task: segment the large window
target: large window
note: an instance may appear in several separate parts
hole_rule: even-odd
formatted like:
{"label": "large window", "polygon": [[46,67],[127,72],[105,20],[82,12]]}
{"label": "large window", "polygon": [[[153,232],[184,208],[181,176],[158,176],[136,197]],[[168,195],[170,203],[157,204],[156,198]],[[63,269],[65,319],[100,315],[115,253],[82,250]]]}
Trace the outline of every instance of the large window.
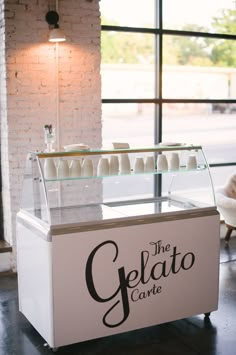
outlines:
{"label": "large window", "polygon": [[213,179],[216,185],[221,185],[229,174],[235,169],[236,157],[236,2],[231,0],[200,0],[196,1],[178,0],[101,0],[102,34],[101,38],[102,60],[101,69],[102,81],[103,123],[103,146],[110,146],[113,141],[127,141],[133,146],[149,145],[163,141],[191,143],[202,145],[212,169]]}

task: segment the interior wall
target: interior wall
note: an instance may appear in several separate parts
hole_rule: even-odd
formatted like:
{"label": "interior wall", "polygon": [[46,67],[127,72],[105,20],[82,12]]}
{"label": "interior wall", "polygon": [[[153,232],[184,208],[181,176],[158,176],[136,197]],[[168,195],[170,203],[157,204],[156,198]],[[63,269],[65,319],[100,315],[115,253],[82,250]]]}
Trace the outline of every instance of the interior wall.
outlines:
{"label": "interior wall", "polygon": [[44,150],[43,128],[45,124],[51,124],[55,127],[58,134],[57,148],[62,149],[65,144],[84,142],[94,147],[101,147],[101,96],[100,89],[101,85],[100,72],[100,16],[98,0],[58,0],[59,23],[66,36],[66,42],[54,44],[48,42],[48,25],[45,20],[45,15],[54,2],[45,0],[0,0],[0,22],[5,24],[1,27],[1,36],[4,40],[5,47],[1,45],[1,79],[6,79],[1,82],[1,143],[4,228],[5,239],[12,245],[15,253],[16,225],[16,215],[20,206],[20,199],[26,155],[28,150]]}

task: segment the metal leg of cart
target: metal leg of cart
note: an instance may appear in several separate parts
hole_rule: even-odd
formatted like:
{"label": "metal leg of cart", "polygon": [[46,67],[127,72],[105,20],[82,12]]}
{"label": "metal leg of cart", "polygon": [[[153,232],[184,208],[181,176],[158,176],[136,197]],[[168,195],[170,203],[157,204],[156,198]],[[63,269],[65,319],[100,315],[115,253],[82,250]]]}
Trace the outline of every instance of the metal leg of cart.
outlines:
{"label": "metal leg of cart", "polygon": [[205,318],[209,318],[211,313],[212,312],[207,312],[209,313],[204,313]]}

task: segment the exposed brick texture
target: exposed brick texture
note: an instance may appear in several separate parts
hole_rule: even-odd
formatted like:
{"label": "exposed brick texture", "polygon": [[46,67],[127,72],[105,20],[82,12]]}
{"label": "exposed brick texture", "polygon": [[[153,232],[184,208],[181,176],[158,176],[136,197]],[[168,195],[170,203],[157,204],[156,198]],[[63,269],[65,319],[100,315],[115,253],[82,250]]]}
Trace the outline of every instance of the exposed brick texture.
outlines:
{"label": "exposed brick texture", "polygon": [[5,239],[15,248],[15,224],[16,214],[19,208],[26,154],[28,150],[41,150],[45,148],[43,137],[43,124],[51,123],[60,134],[60,150],[66,144],[81,142],[97,147],[101,146],[101,96],[100,89],[101,85],[100,72],[100,16],[98,0],[58,0],[59,23],[66,35],[67,41],[58,45],[47,42],[48,30],[48,25],[45,20],[45,15],[48,10],[48,0],[0,0],[0,36],[1,106],[1,146],[2,168],[3,201]]}

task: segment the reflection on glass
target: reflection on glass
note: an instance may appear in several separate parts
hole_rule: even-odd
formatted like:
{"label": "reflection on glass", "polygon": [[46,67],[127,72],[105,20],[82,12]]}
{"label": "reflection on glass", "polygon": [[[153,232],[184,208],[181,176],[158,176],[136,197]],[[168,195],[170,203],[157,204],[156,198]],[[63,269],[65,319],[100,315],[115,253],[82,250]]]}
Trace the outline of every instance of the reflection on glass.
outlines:
{"label": "reflection on glass", "polygon": [[154,10],[155,0],[118,0],[100,0],[100,8],[102,21],[102,25],[113,25],[135,27],[154,27],[155,12]]}
{"label": "reflection on glass", "polygon": [[163,90],[163,97],[167,98],[204,99],[231,99],[236,98],[236,45],[235,41],[193,37],[177,36],[165,36],[163,41],[164,45]]}
{"label": "reflection on glass", "polygon": [[154,144],[154,104],[138,103],[133,104],[104,104],[102,108],[103,117],[102,128],[102,139],[104,147],[112,147],[112,142],[125,142],[129,143],[130,147],[140,147],[149,146]]}
{"label": "reflection on glass", "polygon": [[200,31],[204,32],[236,34],[234,25],[236,17],[236,11],[235,2],[231,0],[200,0],[196,1],[182,0],[163,0],[163,27],[167,29]]}
{"label": "reflection on glass", "polygon": [[170,103],[163,106],[163,141],[177,141],[185,143],[190,143],[202,145],[209,163],[223,163],[234,162],[236,157],[236,142],[235,138],[236,122],[234,114],[230,113],[228,107],[226,113],[215,112],[214,104],[174,104]]}
{"label": "reflection on glass", "polygon": [[120,218],[124,216],[117,211],[110,210],[112,209],[103,205],[97,204],[98,205],[73,206],[64,208],[56,209],[51,209],[51,213],[52,225],[72,224],[72,223],[76,224],[81,223],[103,221],[110,219]]}
{"label": "reflection on glass", "polygon": [[102,98],[141,98],[154,97],[154,43],[154,36],[149,34],[142,34],[111,32],[103,31],[101,37],[102,63],[101,67],[102,81]]}
{"label": "reflection on glass", "polygon": [[152,201],[150,202],[133,204],[131,203],[126,205],[112,206],[112,210],[113,210],[117,212],[122,213],[127,216],[149,215],[153,214],[177,211],[180,211],[184,209],[184,205],[181,206],[180,204],[174,203],[172,201],[164,200],[155,200],[157,201]]}

